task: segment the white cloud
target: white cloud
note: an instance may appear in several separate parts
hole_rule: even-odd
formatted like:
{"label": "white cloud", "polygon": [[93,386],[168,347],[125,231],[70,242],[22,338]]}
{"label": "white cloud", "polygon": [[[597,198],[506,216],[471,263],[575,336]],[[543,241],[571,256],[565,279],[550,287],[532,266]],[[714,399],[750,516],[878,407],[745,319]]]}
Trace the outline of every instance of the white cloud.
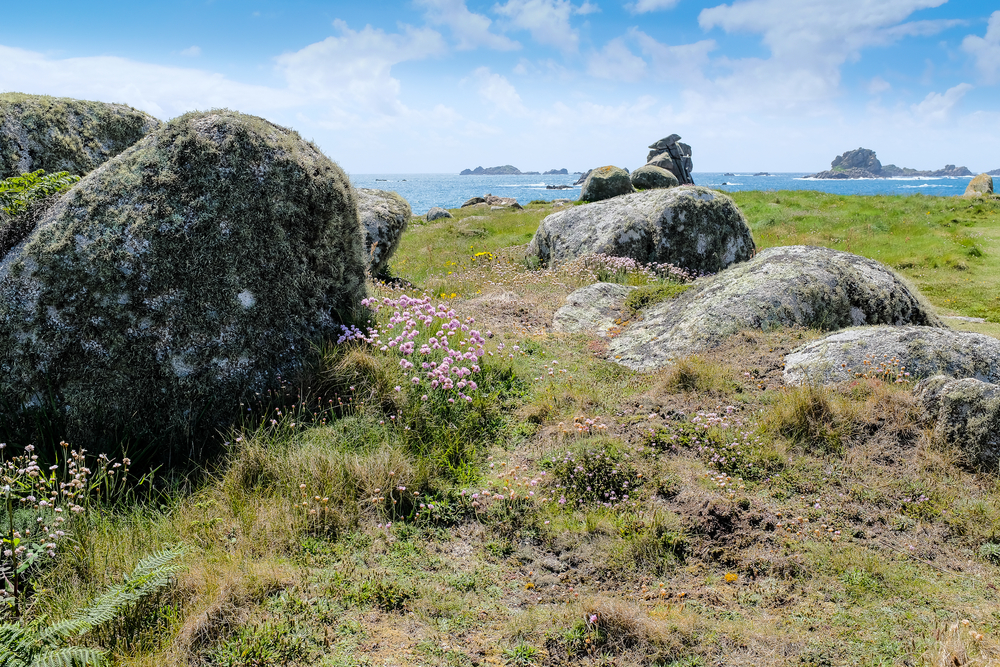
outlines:
{"label": "white cloud", "polygon": [[917,118],[926,122],[940,122],[948,119],[952,110],[962,98],[973,86],[966,83],[960,83],[941,94],[933,92],[928,94],[923,101],[912,106],[912,110]]}
{"label": "white cloud", "polygon": [[179,52],[180,55],[188,57],[197,57],[201,55],[202,51],[199,46],[194,45],[190,47],[185,49],[184,49]]}
{"label": "white cloud", "polygon": [[645,61],[631,52],[622,38],[616,38],[607,43],[601,51],[593,53],[588,59],[588,74],[594,77],[611,80],[636,81],[640,79],[645,75],[646,65]]}
{"label": "white cloud", "polygon": [[576,31],[572,29],[569,18],[575,9],[569,0],[509,0],[505,5],[496,4],[493,9],[498,14],[509,18],[513,26],[529,31],[535,41],[541,44],[554,47],[566,53],[577,52],[579,37]]}
{"label": "white cloud", "polygon": [[486,66],[477,68],[473,73],[473,77],[478,81],[478,92],[483,101],[493,109],[514,116],[523,116],[529,114],[515,88],[504,76],[492,72]]}
{"label": "white cloud", "polygon": [[573,9],[573,12],[576,14],[585,15],[593,13],[597,13],[601,11],[599,6],[597,4],[593,4],[585,0],[582,5]]}
{"label": "white cloud", "polygon": [[639,0],[634,3],[627,4],[626,7],[632,14],[637,14],[663,10],[672,8],[677,4],[678,0]]}
{"label": "white cloud", "polygon": [[332,103],[340,114],[373,113],[395,115],[403,112],[403,104],[399,101],[400,83],[390,75],[391,66],[401,62],[422,59],[445,52],[444,41],[439,33],[431,29],[403,26],[403,33],[389,34],[369,26],[359,31],[352,31],[342,20],[335,20],[334,25],[342,34],[307,46],[301,50],[279,56],[276,61],[288,82],[290,90],[300,95],[327,100]]}
{"label": "white cloud", "polygon": [[891,89],[892,88],[891,84],[881,77],[875,76],[869,83],[867,87],[869,94],[874,95],[878,95]]}
{"label": "white cloud", "polygon": [[987,30],[984,37],[969,35],[962,41],[962,49],[975,58],[977,68],[983,80],[987,83],[995,83],[1000,82],[1000,11],[994,11],[991,15],[988,23]]}
{"label": "white cloud", "polygon": [[691,44],[671,45],[664,44],[636,28],[631,28],[628,35],[638,43],[642,53],[651,60],[651,73],[658,79],[680,81],[695,83],[704,81],[703,70],[709,62],[709,54],[718,47],[715,40],[702,40]]}
{"label": "white cloud", "polygon": [[428,20],[435,24],[443,24],[448,26],[457,42],[456,49],[467,50],[482,47],[498,50],[512,50],[519,49],[521,45],[505,36],[490,32],[491,20],[486,16],[470,12],[464,0],[417,0],[417,5],[425,8]]}

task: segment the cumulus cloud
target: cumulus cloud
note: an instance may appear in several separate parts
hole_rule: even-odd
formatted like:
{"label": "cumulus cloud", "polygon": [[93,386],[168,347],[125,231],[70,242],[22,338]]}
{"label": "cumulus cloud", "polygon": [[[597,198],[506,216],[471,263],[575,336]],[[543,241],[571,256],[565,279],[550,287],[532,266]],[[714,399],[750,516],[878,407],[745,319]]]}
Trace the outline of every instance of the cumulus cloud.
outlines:
{"label": "cumulus cloud", "polygon": [[709,62],[709,54],[717,48],[715,40],[702,40],[691,44],[669,45],[660,42],[637,28],[632,28],[629,32],[630,38],[636,41],[643,55],[650,59],[654,76],[662,80],[671,80],[695,83],[704,81],[703,70]]}
{"label": "cumulus cloud", "polygon": [[179,52],[180,55],[188,57],[197,57],[201,55],[202,51],[199,46],[194,45],[190,47],[185,49],[184,49]]}
{"label": "cumulus cloud", "polygon": [[492,22],[488,17],[469,11],[464,0],[417,0],[417,5],[426,9],[426,19],[437,25],[447,25],[451,30],[453,36],[457,41],[456,49],[467,50],[482,47],[498,50],[510,50],[519,49],[521,45],[505,36],[490,32]]}
{"label": "cumulus cloud", "polygon": [[973,56],[978,70],[984,82],[992,84],[1000,81],[1000,11],[994,11],[991,15],[988,23],[987,30],[984,37],[970,35],[965,38],[962,43],[963,50]]}
{"label": "cumulus cloud", "polygon": [[973,86],[967,83],[960,83],[941,94],[933,92],[927,95],[923,101],[912,106],[914,114],[917,118],[926,122],[940,122],[948,119],[954,107]]}
{"label": "cumulus cloud", "polygon": [[518,116],[526,116],[528,112],[515,88],[504,76],[492,72],[489,68],[484,66],[476,69],[473,73],[478,85],[478,93],[482,100],[493,109],[509,115]]}
{"label": "cumulus cloud", "polygon": [[588,60],[588,74],[594,77],[613,80],[637,81],[644,76],[646,68],[646,62],[641,58],[633,54],[622,38],[616,38],[607,43],[601,51],[593,53]]}
{"label": "cumulus cloud", "polygon": [[673,8],[679,0],[639,0],[634,3],[627,4],[626,7],[631,13],[638,14],[669,9]]}
{"label": "cumulus cloud", "polygon": [[540,44],[554,47],[566,53],[577,52],[580,37],[570,24],[570,17],[575,8],[569,0],[508,0],[506,4],[496,4],[493,9],[497,14],[508,18],[514,27],[528,31],[534,40]]}

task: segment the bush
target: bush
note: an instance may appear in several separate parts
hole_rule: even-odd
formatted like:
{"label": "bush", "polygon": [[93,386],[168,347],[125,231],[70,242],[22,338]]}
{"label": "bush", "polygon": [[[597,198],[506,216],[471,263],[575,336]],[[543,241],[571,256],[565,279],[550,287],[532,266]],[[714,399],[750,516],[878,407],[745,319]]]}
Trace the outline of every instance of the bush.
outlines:
{"label": "bush", "polygon": [[595,503],[608,508],[635,504],[632,494],[645,482],[617,441],[603,437],[585,439],[580,446],[566,451],[561,455],[554,455],[543,461],[543,466],[551,470],[555,486],[554,494],[563,496],[559,503],[565,503],[567,498],[582,504]]}

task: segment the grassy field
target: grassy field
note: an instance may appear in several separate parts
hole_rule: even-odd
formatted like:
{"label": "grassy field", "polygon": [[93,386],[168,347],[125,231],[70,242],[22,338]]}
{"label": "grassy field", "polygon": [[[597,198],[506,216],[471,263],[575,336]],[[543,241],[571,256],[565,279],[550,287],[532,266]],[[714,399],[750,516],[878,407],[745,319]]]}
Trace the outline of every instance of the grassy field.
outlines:
{"label": "grassy field", "polygon": [[[548,271],[525,259],[522,248],[552,204],[531,204],[524,211],[458,210],[452,220],[413,221],[391,265],[394,283],[374,285],[382,345],[357,342],[324,349],[301,379],[296,401],[257,413],[227,436],[228,454],[196,474],[160,477],[155,491],[138,489],[117,503],[95,502],[74,515],[55,555],[26,571],[18,613],[36,628],[67,616],[117,582],[146,554],[180,543],[186,549],[175,582],[109,623],[67,641],[105,649],[115,665],[165,665],[653,665],[683,667],[718,665],[988,665],[1000,662],[1000,477],[959,466],[956,453],[933,448],[910,386],[874,376],[827,388],[786,388],[781,381],[782,356],[820,333],[796,329],[738,334],[717,350],[656,373],[638,374],[606,361],[600,340],[548,331],[553,313],[573,289],[595,281],[602,267],[585,260]],[[805,243],[845,249],[890,264],[917,285],[942,314],[983,319],[948,323],[1000,336],[1000,203],[929,197],[843,197],[810,192],[735,192],[760,247]],[[482,350],[482,356],[462,357],[476,386],[433,387],[391,340],[409,321],[416,346],[452,337],[454,348]]]}

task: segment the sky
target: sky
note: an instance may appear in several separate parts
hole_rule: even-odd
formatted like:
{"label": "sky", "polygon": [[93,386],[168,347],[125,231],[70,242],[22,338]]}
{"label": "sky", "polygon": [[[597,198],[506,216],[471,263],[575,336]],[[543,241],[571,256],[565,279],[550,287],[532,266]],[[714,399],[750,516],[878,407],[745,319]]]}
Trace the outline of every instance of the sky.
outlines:
{"label": "sky", "polygon": [[928,170],[955,163],[977,172],[1000,168],[1000,5],[989,0],[739,0],[726,4],[688,0],[350,0],[189,0],[122,2],[49,0],[44,3],[20,3],[0,34],[0,90],[126,103],[166,120],[188,111],[223,107],[260,116],[298,131],[350,173],[454,173],[464,168],[511,164],[524,171],[563,168],[578,172],[608,163],[633,169],[644,164],[648,145],[674,132],[692,146],[695,171],[813,172],[827,169],[834,156],[857,147],[874,149],[882,163]]}

